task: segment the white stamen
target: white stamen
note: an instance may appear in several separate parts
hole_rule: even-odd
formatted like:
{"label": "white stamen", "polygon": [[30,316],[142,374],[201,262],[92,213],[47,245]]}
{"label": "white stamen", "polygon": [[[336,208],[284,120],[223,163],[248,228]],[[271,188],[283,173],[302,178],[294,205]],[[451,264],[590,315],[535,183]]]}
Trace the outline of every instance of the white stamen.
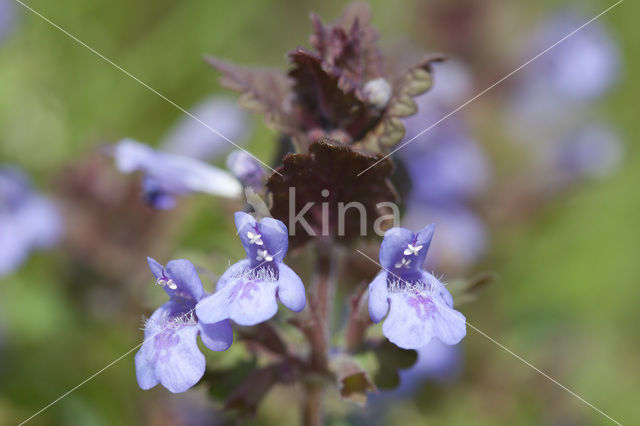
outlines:
{"label": "white stamen", "polygon": [[408,244],[408,248],[404,250],[404,255],[408,255],[407,256],[412,254],[417,256],[419,252],[423,247],[423,245],[415,246],[411,245],[413,244]]}
{"label": "white stamen", "polygon": [[411,262],[411,260],[403,257],[400,262],[399,262],[394,265],[396,269],[397,268],[401,268],[402,267],[409,268],[409,266]]}
{"label": "white stamen", "polygon": [[273,256],[270,255],[267,250],[262,250],[258,249],[257,251],[257,255],[256,260],[259,261],[265,260],[265,261],[269,262],[273,261]]}
{"label": "white stamen", "polygon": [[157,282],[157,284],[163,287],[165,287],[165,286],[172,290],[176,290],[177,289],[177,285],[171,279],[167,280],[163,279],[158,279]]}
{"label": "white stamen", "polygon": [[247,235],[250,240],[250,244],[263,245],[263,242],[261,238],[261,234],[254,234],[253,232],[249,231],[248,230]]}

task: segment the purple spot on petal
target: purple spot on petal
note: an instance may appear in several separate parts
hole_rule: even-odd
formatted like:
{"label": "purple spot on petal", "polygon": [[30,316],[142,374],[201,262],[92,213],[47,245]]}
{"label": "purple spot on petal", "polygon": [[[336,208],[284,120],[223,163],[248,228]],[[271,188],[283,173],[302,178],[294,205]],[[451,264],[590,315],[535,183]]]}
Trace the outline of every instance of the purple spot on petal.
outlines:
{"label": "purple spot on petal", "polygon": [[180,342],[180,338],[176,334],[174,330],[167,330],[155,336],[153,344],[155,349],[153,362],[162,361],[167,359],[170,355],[169,349],[175,346]]}
{"label": "purple spot on petal", "polygon": [[254,291],[258,290],[258,286],[255,282],[249,281],[245,281],[247,282],[242,282],[237,285],[232,289],[230,297],[231,300],[244,299],[252,299],[252,295]]}
{"label": "purple spot on petal", "polygon": [[432,314],[435,310],[435,306],[433,302],[430,298],[418,294],[418,295],[409,296],[408,305],[412,307],[415,311],[418,318],[425,321],[431,318]]}
{"label": "purple spot on petal", "polygon": [[253,282],[248,282],[243,286],[242,287],[241,292],[239,296],[242,299],[251,299],[252,297],[253,292],[258,289],[258,285]]}

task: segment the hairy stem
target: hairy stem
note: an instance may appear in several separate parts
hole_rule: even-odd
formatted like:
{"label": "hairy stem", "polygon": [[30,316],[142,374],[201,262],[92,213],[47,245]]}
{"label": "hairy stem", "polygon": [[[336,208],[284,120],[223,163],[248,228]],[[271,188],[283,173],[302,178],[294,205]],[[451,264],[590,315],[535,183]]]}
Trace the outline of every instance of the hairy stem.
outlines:
{"label": "hairy stem", "polygon": [[[309,366],[312,373],[319,373],[323,376],[328,370],[328,358],[330,342],[330,324],[332,315],[336,281],[338,250],[327,241],[319,241],[316,247],[317,252],[315,276],[313,281],[310,305],[314,326],[308,335],[311,351]],[[303,424],[312,426],[321,425],[323,420],[324,380],[308,380],[305,384],[305,400],[303,414]]]}

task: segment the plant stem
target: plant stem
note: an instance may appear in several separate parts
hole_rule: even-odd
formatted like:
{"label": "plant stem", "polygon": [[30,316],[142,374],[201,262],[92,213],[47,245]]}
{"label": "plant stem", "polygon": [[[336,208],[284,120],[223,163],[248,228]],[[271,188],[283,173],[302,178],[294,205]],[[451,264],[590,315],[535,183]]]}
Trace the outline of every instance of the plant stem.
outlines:
{"label": "plant stem", "polygon": [[315,276],[313,284],[313,291],[311,303],[311,308],[316,324],[316,338],[313,339],[312,345],[311,364],[314,370],[322,371],[326,371],[328,364],[328,354],[330,335],[330,322],[332,314],[333,302],[335,290],[335,281],[336,263],[335,253],[329,245],[319,241],[317,248],[317,254]]}
{"label": "plant stem", "polygon": [[322,426],[324,419],[324,394],[325,392],[323,383],[313,383],[310,379],[305,386],[303,417],[303,426]]}
{"label": "plant stem", "polygon": [[[330,326],[333,310],[333,302],[335,291],[338,253],[337,249],[331,245],[330,241],[319,240],[316,247],[317,252],[315,276],[313,282],[310,306],[313,321],[315,326],[308,335],[311,348],[309,364],[312,373],[319,373],[322,377],[329,371],[328,358],[330,342]],[[318,426],[323,423],[324,380],[310,380],[305,382],[305,396],[303,420],[306,426]]]}
{"label": "plant stem", "polygon": [[372,324],[369,316],[367,303],[368,299],[367,294],[368,288],[366,286],[355,292],[350,301],[351,303],[351,310],[347,323],[345,335],[345,350],[348,352],[355,350],[362,342],[368,328]]}

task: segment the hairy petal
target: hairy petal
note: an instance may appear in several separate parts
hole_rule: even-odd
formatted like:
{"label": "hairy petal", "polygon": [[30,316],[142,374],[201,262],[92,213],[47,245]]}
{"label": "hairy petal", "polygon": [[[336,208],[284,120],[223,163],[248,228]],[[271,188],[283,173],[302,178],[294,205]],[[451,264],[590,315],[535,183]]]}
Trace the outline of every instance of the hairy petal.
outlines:
{"label": "hairy petal", "polygon": [[216,286],[216,290],[219,291],[240,278],[241,277],[250,273],[251,269],[250,261],[248,259],[244,259],[234,264],[225,271],[221,277],[220,277]]}
{"label": "hairy petal", "polygon": [[431,274],[425,271],[422,271],[422,278],[423,282],[427,283],[429,289],[434,298],[435,301],[445,305],[451,308],[453,307],[453,299],[450,293],[447,289],[444,284]]}

